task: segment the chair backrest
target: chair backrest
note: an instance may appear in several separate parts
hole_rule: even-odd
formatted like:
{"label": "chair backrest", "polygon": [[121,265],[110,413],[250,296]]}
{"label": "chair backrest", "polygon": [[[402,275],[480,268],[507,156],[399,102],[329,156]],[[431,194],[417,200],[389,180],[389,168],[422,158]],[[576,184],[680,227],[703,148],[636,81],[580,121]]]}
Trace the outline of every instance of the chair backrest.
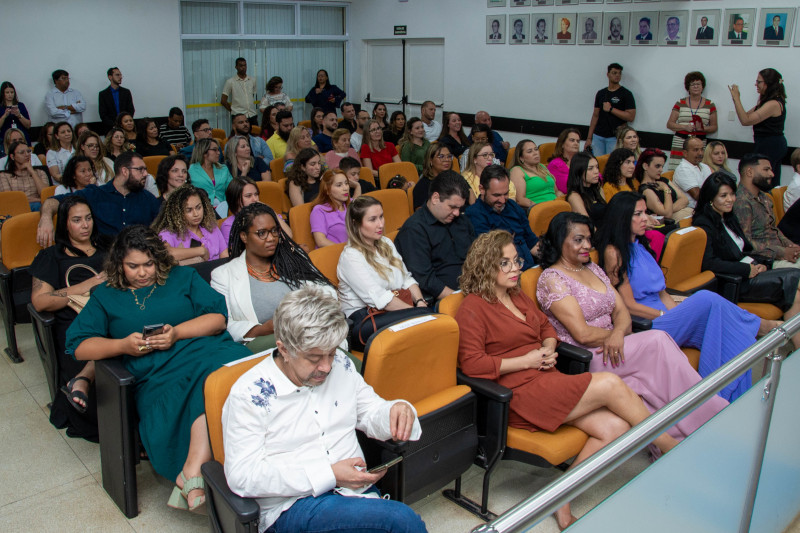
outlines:
{"label": "chair backrest", "polygon": [[602,174],[603,173],[607,163],[610,154],[607,154],[596,157],[596,159],[598,163],[599,172]]}
{"label": "chair backrest", "polygon": [[776,225],[779,223],[785,214],[784,198],[784,194],[787,188],[787,186],[774,187],[771,192],[773,200],[773,208],[776,220],[775,221]]}
{"label": "chair backrest", "polygon": [[409,214],[413,214],[415,210],[413,205],[414,201],[413,195],[413,191],[416,184],[414,184],[406,190],[407,198],[408,196],[408,200]]}
{"label": "chair backrest", "polygon": [[410,162],[398,162],[386,163],[378,168],[380,185],[382,189],[387,188],[389,181],[396,175],[400,175],[406,178],[407,181],[415,183],[418,181],[419,177],[414,164]]}
{"label": "chair backrest", "polygon": [[693,226],[672,231],[667,235],[660,262],[665,277],[667,289],[686,290],[692,287],[683,287],[682,283],[702,273],[702,261],[705,249],[707,236],[704,230]]}
{"label": "chair backrest", "polygon": [[15,215],[5,221],[0,232],[0,252],[2,256],[2,262],[9,270],[30,265],[41,248],[37,243],[36,237],[40,216],[40,212],[28,212]]}
{"label": "chair backrest", "polygon": [[662,177],[672,182],[674,174],[674,170],[670,170],[672,171],[667,171],[662,173],[661,177]]}
{"label": "chair backrest", "polygon": [[522,273],[520,280],[520,287],[523,293],[533,300],[535,304],[539,307],[539,304],[536,296],[536,292],[538,281],[543,271],[541,267],[537,266],[529,269]]}
{"label": "chair backrest", "polygon": [[398,189],[386,189],[373,191],[365,194],[377,198],[383,205],[385,224],[384,232],[388,233],[399,229],[410,215],[407,196],[405,191]]}
{"label": "chair backrest", "polygon": [[259,192],[259,201],[269,206],[277,213],[283,213],[283,192],[279,183],[272,181],[255,182]]}
{"label": "chair backrest", "polygon": [[299,127],[311,128],[311,120],[303,120],[297,123],[298,128]]}
{"label": "chair backrest", "polygon": [[456,376],[459,335],[458,325],[452,317],[444,315],[432,315],[435,319],[393,332],[392,326],[384,328],[371,338],[366,347],[362,369],[365,381],[372,386],[377,394],[386,400],[404,399],[415,404],[436,393],[456,386]]}
{"label": "chair backrest", "polygon": [[455,318],[457,312],[461,304],[465,298],[464,292],[457,292],[449,295],[439,302],[438,312]]}
{"label": "chair backrest", "polygon": [[226,139],[227,137],[225,130],[220,128],[213,128],[212,131],[212,137],[221,141]]}
{"label": "chair backrest", "polygon": [[388,238],[393,242],[394,242],[396,238],[399,233],[399,230],[395,230],[387,233],[384,235]]}
{"label": "chair backrest", "polygon": [[333,245],[311,250],[308,255],[312,262],[320,271],[323,275],[331,281],[334,285],[338,287],[339,281],[337,274],[337,269],[340,256],[346,244],[347,243],[339,243]]}
{"label": "chair backrest", "polygon": [[461,172],[460,165],[457,157],[453,157],[451,169],[452,170],[459,173]]}
{"label": "chair backrest", "polygon": [[262,361],[270,354],[259,356],[254,356],[230,363],[209,374],[204,385],[205,411],[209,438],[211,446],[213,459],[224,464],[224,449],[222,423],[221,419],[223,407],[232,387],[243,374]]}
{"label": "chair backrest", "polygon": [[558,213],[571,211],[571,207],[569,203],[563,200],[558,199],[537,204],[530,210],[528,216],[529,224],[533,232],[538,236],[545,235],[551,221]]}
{"label": "chair backrest", "polygon": [[46,163],[46,155],[40,154],[39,153],[38,157],[41,162],[42,166],[47,166]]}
{"label": "chair backrest", "polygon": [[366,181],[370,183],[374,186],[376,185],[374,176],[369,168],[365,167],[360,167],[360,174],[359,179]]}
{"label": "chair backrest", "polygon": [[251,129],[250,134],[254,136],[260,136],[262,129],[261,131],[261,127],[257,126],[251,126]]}
{"label": "chair backrest", "polygon": [[504,162],[506,169],[510,169],[513,164],[516,148],[517,147],[511,147],[508,151],[508,152],[505,163]]}
{"label": "chair backrest", "polygon": [[285,178],[285,175],[283,169],[285,162],[285,157],[281,157],[270,161],[270,165],[271,177],[273,182],[277,182],[281,179]]}
{"label": "chair backrest", "polygon": [[288,195],[287,188],[287,178],[283,178],[277,181],[280,188],[282,196],[282,201],[281,208],[279,212],[287,215],[292,206],[291,201]]}
{"label": "chair backrest", "polygon": [[539,145],[540,160],[543,164],[547,165],[549,159],[552,155],[555,149],[555,143],[551,142],[549,143],[543,143]]}
{"label": "chair backrest", "polygon": [[53,186],[49,186],[44,188],[41,193],[40,196],[42,204],[43,203],[48,199],[54,196],[57,187],[58,186],[54,185]]}
{"label": "chair backrest", "polygon": [[159,155],[154,156],[149,156],[143,157],[143,161],[144,161],[147,168],[148,173],[154,177],[156,176],[159,163],[167,156]]}
{"label": "chair backrest", "polygon": [[692,225],[692,219],[691,217],[687,217],[678,221],[678,227],[682,229],[682,228],[686,228]]}
{"label": "chair backrest", "polygon": [[289,224],[292,231],[292,238],[296,243],[307,245],[309,250],[313,250],[316,246],[311,229],[310,220],[310,216],[312,208],[312,203],[311,202],[292,207],[289,211]]}
{"label": "chair backrest", "polygon": [[0,216],[7,215],[13,216],[31,212],[29,203],[27,197],[23,191],[5,191],[0,193]]}

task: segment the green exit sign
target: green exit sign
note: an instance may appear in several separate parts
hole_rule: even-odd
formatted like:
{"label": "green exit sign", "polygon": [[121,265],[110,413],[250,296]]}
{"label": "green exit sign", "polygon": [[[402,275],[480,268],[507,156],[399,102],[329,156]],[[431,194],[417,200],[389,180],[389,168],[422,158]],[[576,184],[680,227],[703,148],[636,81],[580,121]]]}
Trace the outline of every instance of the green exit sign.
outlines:
{"label": "green exit sign", "polygon": [[398,25],[394,26],[394,35],[407,35],[407,26],[405,25]]}

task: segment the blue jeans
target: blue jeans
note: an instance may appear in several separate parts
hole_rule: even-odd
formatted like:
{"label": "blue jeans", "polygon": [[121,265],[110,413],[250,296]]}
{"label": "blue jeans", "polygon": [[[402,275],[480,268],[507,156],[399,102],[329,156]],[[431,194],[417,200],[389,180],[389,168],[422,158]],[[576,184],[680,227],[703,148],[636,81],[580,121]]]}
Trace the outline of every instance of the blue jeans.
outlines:
{"label": "blue jeans", "polygon": [[[308,496],[297,501],[288,509],[282,513],[274,524],[267,529],[267,533],[332,532],[350,532],[365,533],[369,532],[394,533],[421,533],[427,531],[424,522],[411,508],[400,502],[390,500],[341,496],[330,491],[316,497]],[[373,486],[370,491],[379,492]]]}
{"label": "blue jeans", "polygon": [[607,138],[596,135],[593,135],[591,146],[595,157],[611,153],[615,149],[616,143],[616,137],[611,137]]}

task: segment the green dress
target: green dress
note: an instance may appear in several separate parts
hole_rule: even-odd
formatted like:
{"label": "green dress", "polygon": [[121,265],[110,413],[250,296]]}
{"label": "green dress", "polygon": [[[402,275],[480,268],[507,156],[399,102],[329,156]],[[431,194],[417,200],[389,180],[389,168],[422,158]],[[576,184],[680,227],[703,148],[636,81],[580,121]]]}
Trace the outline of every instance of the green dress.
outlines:
{"label": "green dress", "polygon": [[422,146],[418,146],[412,142],[408,142],[403,144],[400,150],[400,154],[401,160],[413,163],[416,168],[417,172],[421,177],[423,170],[425,155],[430,145],[430,141],[424,138]]}
{"label": "green dress", "polygon": [[540,165],[540,169],[547,173],[545,178],[533,175],[528,175],[523,167],[514,167],[522,170],[526,185],[526,198],[535,204],[555,200],[557,197],[555,191],[555,182],[553,177],[544,165]]}
{"label": "green dress", "polygon": [[[154,468],[159,474],[170,480],[175,479],[181,470],[188,454],[191,424],[205,411],[203,393],[204,380],[209,374],[229,362],[251,355],[247,348],[234,342],[226,331],[218,335],[179,340],[167,351],[157,351],[138,357],[123,355],[123,363],[136,379],[136,401],[140,422],[140,436]],[[157,286],[148,299],[144,301],[153,286],[136,289],[137,298],[147,307],[142,311],[135,303],[131,291],[112,288],[105,284],[95,289],[89,302],[67,330],[67,352],[72,355],[82,341],[92,337],[123,338],[134,332],[141,332],[144,326],[161,323],[176,325],[208,313],[219,313],[227,317],[226,303],[223,297],[208,285],[192,267],[173,267],[164,286]]]}

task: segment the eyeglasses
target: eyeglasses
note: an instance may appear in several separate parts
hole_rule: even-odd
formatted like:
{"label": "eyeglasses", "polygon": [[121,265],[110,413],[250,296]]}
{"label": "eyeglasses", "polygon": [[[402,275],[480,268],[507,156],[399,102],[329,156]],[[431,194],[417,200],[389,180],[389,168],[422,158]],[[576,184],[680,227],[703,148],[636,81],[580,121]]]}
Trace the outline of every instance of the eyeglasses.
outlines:
{"label": "eyeglasses", "polygon": [[514,270],[514,265],[518,269],[522,269],[524,262],[521,258],[517,258],[513,260],[503,259],[500,263],[500,268],[503,273],[508,273]]}
{"label": "eyeglasses", "polygon": [[495,153],[491,152],[489,153],[477,154],[477,157],[482,157],[488,159],[492,159],[495,157]]}
{"label": "eyeglasses", "polygon": [[452,155],[446,155],[440,154],[435,157],[441,161],[452,161],[454,156]]}
{"label": "eyeglasses", "polygon": [[277,226],[269,230],[265,229],[260,229],[250,233],[254,234],[261,240],[266,240],[268,235],[275,239],[279,238],[280,234],[280,230]]}
{"label": "eyeglasses", "polygon": [[97,144],[85,144],[86,149],[99,149],[99,145]]}
{"label": "eyeglasses", "polygon": [[212,131],[212,128],[208,127],[204,128],[202,128],[196,131],[207,133]]}
{"label": "eyeglasses", "polygon": [[694,83],[690,83],[690,87],[703,87],[703,86],[702,82],[692,82]]}
{"label": "eyeglasses", "polygon": [[213,152],[218,152],[221,150],[217,147],[211,147],[206,151],[210,152],[215,151]]}
{"label": "eyeglasses", "polygon": [[130,166],[132,167],[127,167],[131,170],[135,170],[141,173],[145,173],[147,172],[147,168],[146,166],[136,167]]}

